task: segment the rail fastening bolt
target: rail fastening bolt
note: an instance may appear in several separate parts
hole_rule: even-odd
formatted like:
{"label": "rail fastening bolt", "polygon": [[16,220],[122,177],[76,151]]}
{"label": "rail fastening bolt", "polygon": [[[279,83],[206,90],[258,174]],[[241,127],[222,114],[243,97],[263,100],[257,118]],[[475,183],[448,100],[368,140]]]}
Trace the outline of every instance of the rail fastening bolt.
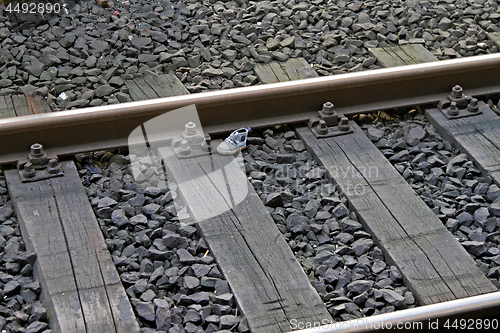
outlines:
{"label": "rail fastening bolt", "polygon": [[27,178],[32,178],[35,176],[36,172],[36,171],[32,163],[29,162],[25,164],[23,168],[23,176]]}
{"label": "rail fastening bolt", "polygon": [[211,138],[209,134],[207,134],[204,136],[204,140],[201,145],[201,149],[205,151],[211,152]]}
{"label": "rail fastening bolt", "polygon": [[329,115],[334,113],[334,104],[330,102],[327,102],[323,104],[323,110],[322,108],[323,113],[327,114]]}
{"label": "rail fastening bolt", "polygon": [[48,165],[47,169],[49,173],[54,174],[60,173],[61,169],[57,159],[53,158],[48,161]]}
{"label": "rail fastening bolt", "polygon": [[450,105],[450,107],[448,111],[447,110],[448,115],[453,116],[455,116],[459,114],[459,111],[457,107],[456,102],[451,102]]}
{"label": "rail fastening bolt", "polygon": [[197,133],[196,128],[196,124],[193,122],[188,122],[185,126],[185,133],[189,135],[196,135]]}
{"label": "rail fastening bolt", "polygon": [[474,113],[479,111],[478,100],[479,99],[473,98],[472,98],[469,103],[467,108],[470,112],[474,112]]}
{"label": "rail fastening bolt", "polygon": [[323,135],[328,133],[328,128],[325,121],[324,120],[320,120],[317,126],[317,131],[319,134],[323,134]]}
{"label": "rail fastening bolt", "polygon": [[344,117],[342,117],[338,125],[338,129],[341,131],[348,131],[350,130],[350,126],[348,122],[348,118]]}
{"label": "rail fastening bolt", "polygon": [[41,144],[37,143],[30,145],[30,151],[33,156],[37,157],[42,155],[43,153],[43,146]]}
{"label": "rail fastening bolt", "polygon": [[188,155],[191,151],[189,144],[187,140],[182,140],[180,143],[179,149],[179,153],[182,155]]}
{"label": "rail fastening bolt", "polygon": [[458,99],[463,97],[463,90],[461,86],[457,85],[452,88],[451,96],[454,98]]}

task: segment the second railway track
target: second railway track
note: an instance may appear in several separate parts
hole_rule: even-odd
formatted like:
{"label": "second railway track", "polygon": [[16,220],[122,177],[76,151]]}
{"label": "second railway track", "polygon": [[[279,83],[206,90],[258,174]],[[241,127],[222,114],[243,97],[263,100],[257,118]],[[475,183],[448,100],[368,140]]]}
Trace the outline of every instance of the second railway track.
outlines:
{"label": "second railway track", "polygon": [[[345,329],[378,330],[382,323],[442,321],[464,318],[476,319],[500,314],[498,277],[483,268],[494,269],[500,265],[492,258],[499,253],[498,198],[467,201],[474,193],[481,196],[498,184],[500,119],[484,102],[479,102],[481,114],[450,121],[432,105],[448,95],[454,85],[461,84],[466,94],[476,96],[499,94],[498,74],[500,55],[477,57],[222,91],[0,120],[0,157],[10,194],[27,247],[38,255],[37,271],[53,331],[71,332],[93,331],[132,332],[140,331],[133,310],[139,301],[147,309],[148,298],[128,300],[123,284],[137,283],[141,276],[117,271],[108,250],[112,246],[100,234],[104,221],[146,220],[148,230],[164,219],[152,215],[165,211],[175,198],[162,202],[158,196],[132,186],[116,188],[120,195],[107,202],[101,192],[112,191],[113,171],[101,181],[95,176],[93,182],[111,182],[91,197],[96,217],[81,185],[77,170],[71,161],[62,162],[63,177],[22,183],[18,172],[8,166],[25,158],[30,146],[36,142],[43,144],[47,154],[64,158],[78,153],[126,146],[131,132],[137,128],[147,129],[147,121],[173,110],[195,104],[201,127],[204,133],[215,135],[249,126],[264,137],[250,142],[245,158],[249,177],[254,170],[253,188],[235,161],[215,153],[177,160],[176,147],[166,146],[154,151],[159,142],[171,135],[160,129],[143,144],[164,162],[168,180],[178,185],[161,195],[174,192],[183,200],[178,207],[188,207],[182,213],[198,222],[198,232],[216,261],[251,332],[285,332],[321,323],[351,319],[349,327],[331,324],[312,331],[325,332]],[[339,116],[417,106],[425,108],[427,120],[455,146],[438,161],[428,146],[405,142],[385,150],[373,136],[351,120],[348,135],[317,139],[306,125],[326,101],[333,101]],[[456,204],[476,221],[453,223],[455,214],[422,200],[405,180],[414,176],[407,168],[417,167],[437,173],[446,189],[445,199],[440,200],[446,209]],[[298,172],[305,166],[313,183],[304,182],[305,192],[265,193],[262,186],[283,187],[286,179],[267,184],[261,171],[292,167]],[[212,265],[193,247],[160,248],[152,238],[141,243],[147,255],[190,265]],[[379,285],[375,296],[368,275],[373,274],[374,259],[384,260],[389,281],[400,274],[405,285]],[[344,190],[319,197],[302,197],[323,182]],[[462,233],[491,228],[485,239],[473,238],[465,242],[451,233],[460,228]],[[188,305],[194,303],[191,289],[182,282],[174,303]],[[395,308],[412,308],[381,314],[380,307],[364,304],[369,299],[385,300]],[[313,245],[324,250],[315,252],[312,268],[297,253]],[[265,128],[290,123],[289,131],[274,137]],[[153,162],[144,161],[143,166],[135,166],[151,181]],[[455,186],[463,178],[472,181],[469,195]],[[366,279],[353,276],[354,265],[358,269],[368,268]],[[172,239],[172,229],[167,228],[154,237]],[[170,311],[166,303],[156,302],[154,311]],[[353,255],[367,257],[353,264],[345,261]],[[378,170],[375,178],[363,172],[371,166]],[[364,325],[352,328],[352,320],[362,317]],[[182,220],[180,215],[172,221],[176,233]],[[145,201],[148,207],[137,208],[129,202]],[[219,329],[231,328],[230,319],[224,324],[219,320]],[[161,188],[162,177],[155,177],[154,187]],[[476,190],[477,183],[487,184],[484,190]],[[455,160],[458,150],[467,155]],[[478,268],[474,260],[486,258]],[[365,192],[346,191],[349,186]],[[485,181],[473,180],[481,173]],[[219,305],[231,301],[218,298]],[[345,303],[358,306],[346,310]],[[417,120],[425,127],[422,114]],[[409,301],[413,296],[416,300],[415,307]],[[302,240],[312,245],[297,245]],[[301,157],[289,156],[302,151]],[[359,298],[367,290],[366,300]],[[170,221],[169,212],[162,216]],[[56,250],[47,244],[57,244]]]}

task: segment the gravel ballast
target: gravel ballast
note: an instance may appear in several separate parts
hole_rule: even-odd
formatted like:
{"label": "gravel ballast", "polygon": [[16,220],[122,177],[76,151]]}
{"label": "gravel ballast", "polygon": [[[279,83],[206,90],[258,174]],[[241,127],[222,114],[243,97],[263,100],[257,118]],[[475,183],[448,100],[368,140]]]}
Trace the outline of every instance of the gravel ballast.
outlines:
{"label": "gravel ballast", "polygon": [[[141,326],[141,332],[221,331],[248,332],[246,321],[238,312],[234,296],[218,268],[205,242],[200,238],[194,225],[179,222],[173,201],[177,195],[176,185],[164,189],[161,185],[163,168],[143,158],[137,166],[143,174],[136,182],[132,176],[130,158],[124,151],[81,154],[76,156],[79,172],[113,259]],[[400,271],[385,261],[384,255],[348,208],[345,189],[334,186],[326,171],[315,162],[291,128],[285,125],[265,130],[252,130],[243,154],[248,177],[290,247],[335,320],[347,320],[399,310],[416,306],[414,296],[403,283]],[[499,244],[500,190],[488,177],[483,177],[467,156],[460,153],[439,135],[422,114],[414,110],[407,112],[378,112],[379,120],[373,124],[361,124],[367,135],[455,236],[476,261],[478,268],[499,288],[500,248]],[[29,259],[10,259],[11,248],[23,246],[5,187],[5,181],[0,178],[2,236],[5,240],[3,250],[2,290],[10,290],[14,280],[19,283],[18,290],[22,296],[27,271],[31,275]],[[18,308],[26,314],[24,324],[28,323],[35,310],[10,294],[9,302],[19,302]],[[12,326],[24,320],[11,313],[5,323]],[[35,296],[40,291],[37,283],[30,280],[38,289],[30,289]],[[359,116],[362,123],[371,119],[367,116]],[[13,305],[1,305],[8,309]]]}
{"label": "gravel ballast", "polygon": [[[236,0],[232,1],[119,1],[100,6],[94,1],[83,1],[72,7],[66,18],[39,22],[34,25],[6,16],[0,6],[0,96],[23,92],[40,94],[56,110],[112,104],[131,100],[125,81],[147,74],[175,73],[192,93],[259,84],[254,71],[255,64],[303,57],[320,76],[380,68],[367,48],[421,43],[440,60],[498,52],[497,46],[485,34],[499,31],[500,8],[495,0],[364,1],[296,0],[257,1]],[[234,298],[207,247],[192,225],[179,223],[172,201],[177,191],[158,188],[157,174],[146,164],[141,185],[132,178],[127,155],[97,153],[80,157],[80,172],[110,251],[144,332],[248,331],[245,320],[237,311]],[[284,127],[266,131],[252,131],[245,157],[247,172],[251,182],[335,320],[345,320],[416,306],[413,296],[403,284],[400,272],[385,261],[382,253],[349,210],[345,198],[311,157],[290,129]],[[421,115],[413,115],[407,122],[387,121],[365,126],[366,133],[472,256],[483,273],[500,289],[500,191],[489,177],[482,177],[474,164],[440,137]],[[38,302],[39,286],[31,274],[34,255],[23,252],[24,246],[8,198],[4,180],[0,177],[0,245],[2,260],[0,283],[3,298],[0,304],[0,328],[16,333],[31,325],[25,332],[46,332],[46,310]]]}
{"label": "gravel ballast", "polygon": [[315,162],[293,131],[286,126],[263,131],[251,130],[247,145],[247,149],[243,151],[247,175],[292,250],[310,279],[311,283],[321,296],[335,321],[347,320],[414,307],[415,301],[412,293],[403,285],[402,276],[399,270],[385,261],[383,253],[374,243],[370,234],[364,231],[355,214],[349,210],[345,194],[350,189],[344,189],[334,186],[326,171]]}
{"label": "gravel ballast", "polygon": [[[136,184],[131,175],[130,156],[100,152],[77,156],[83,183],[87,188],[90,202],[94,208],[110,251],[143,329],[162,329],[158,324],[158,309],[164,309],[171,318],[170,325],[180,329],[192,316],[197,318],[192,324],[208,332],[218,329],[246,330],[246,321],[237,314],[235,300],[202,239],[198,237],[195,227],[178,222],[173,202],[177,194],[175,185],[171,190],[158,188],[163,172],[155,172],[155,167],[146,162],[140,167],[145,177]],[[414,297],[403,284],[402,277],[398,269],[385,262],[383,254],[347,207],[346,198],[333,185],[324,170],[315,163],[293,131],[282,129],[252,131],[244,153],[245,167],[250,180],[301,265],[336,321],[354,319],[416,306]],[[223,319],[235,322],[232,326],[224,324]]]}
{"label": "gravel ballast", "polygon": [[79,171],[112,257],[140,324],[142,332],[243,332],[249,332],[246,321],[238,312],[234,296],[214,260],[204,240],[200,238],[194,225],[179,222],[173,200],[177,195],[177,188],[172,184],[169,189],[159,185],[160,169],[144,161],[142,168],[144,175],[137,183],[132,176],[130,156],[101,152],[77,156]]}
{"label": "gravel ballast", "polygon": [[424,116],[414,111],[404,116],[404,121],[397,118],[389,120],[392,116],[388,114],[373,125],[364,125],[365,132],[421,198],[440,219],[459,241],[476,262],[478,267],[496,287],[500,289],[500,188],[492,182],[491,176],[483,177],[477,167],[467,155],[461,153],[439,135],[433,126],[426,121]]}
{"label": "gravel ballast", "polygon": [[46,21],[40,16],[30,18],[37,23],[31,24],[22,16],[7,16],[4,9],[0,9],[0,95],[35,92],[45,97],[54,110],[58,110],[101,105],[130,101],[129,91],[124,81],[145,74],[175,73],[192,93],[259,84],[253,68],[255,64],[304,57],[320,76],[379,68],[374,57],[368,53],[369,48],[410,44],[422,44],[441,60],[497,52],[497,46],[487,38],[486,33],[499,31],[500,8],[495,0],[371,1],[291,0],[257,1],[238,0],[234,1],[159,1],[119,0],[115,2],[103,0],[100,7],[95,1],[82,1],[73,6],[68,6],[69,14]]}
{"label": "gravel ballast", "polygon": [[49,333],[53,331],[48,328],[47,311],[39,300],[41,289],[39,282],[33,277],[33,268],[36,258],[36,254],[27,252],[22,238],[17,220],[8,193],[4,176],[0,172],[0,297],[0,333],[15,333],[19,332],[32,333]]}

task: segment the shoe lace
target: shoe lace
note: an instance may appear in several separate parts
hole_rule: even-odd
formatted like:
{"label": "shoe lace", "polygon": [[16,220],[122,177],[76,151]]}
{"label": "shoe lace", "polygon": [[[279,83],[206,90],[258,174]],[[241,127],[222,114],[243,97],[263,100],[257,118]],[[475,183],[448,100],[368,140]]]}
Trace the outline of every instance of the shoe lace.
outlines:
{"label": "shoe lace", "polygon": [[[224,141],[229,142],[227,143],[237,144],[236,140],[234,139],[232,135],[228,136]],[[237,136],[235,135],[235,137],[237,137],[241,140],[239,141],[243,141],[244,136]],[[249,126],[247,129],[247,132],[248,134],[248,130],[249,132],[251,128]]]}
{"label": "shoe lace", "polygon": [[223,141],[225,141],[229,143],[236,144],[236,141],[230,136],[229,136]]}

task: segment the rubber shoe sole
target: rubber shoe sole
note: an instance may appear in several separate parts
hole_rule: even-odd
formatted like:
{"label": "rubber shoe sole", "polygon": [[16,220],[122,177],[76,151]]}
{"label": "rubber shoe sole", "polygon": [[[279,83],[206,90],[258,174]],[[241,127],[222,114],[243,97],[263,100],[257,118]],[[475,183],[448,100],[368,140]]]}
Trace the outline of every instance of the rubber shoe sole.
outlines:
{"label": "rubber shoe sole", "polygon": [[240,151],[245,148],[247,147],[245,146],[241,147],[231,151],[221,150],[218,145],[217,148],[217,152],[223,155],[232,155]]}

